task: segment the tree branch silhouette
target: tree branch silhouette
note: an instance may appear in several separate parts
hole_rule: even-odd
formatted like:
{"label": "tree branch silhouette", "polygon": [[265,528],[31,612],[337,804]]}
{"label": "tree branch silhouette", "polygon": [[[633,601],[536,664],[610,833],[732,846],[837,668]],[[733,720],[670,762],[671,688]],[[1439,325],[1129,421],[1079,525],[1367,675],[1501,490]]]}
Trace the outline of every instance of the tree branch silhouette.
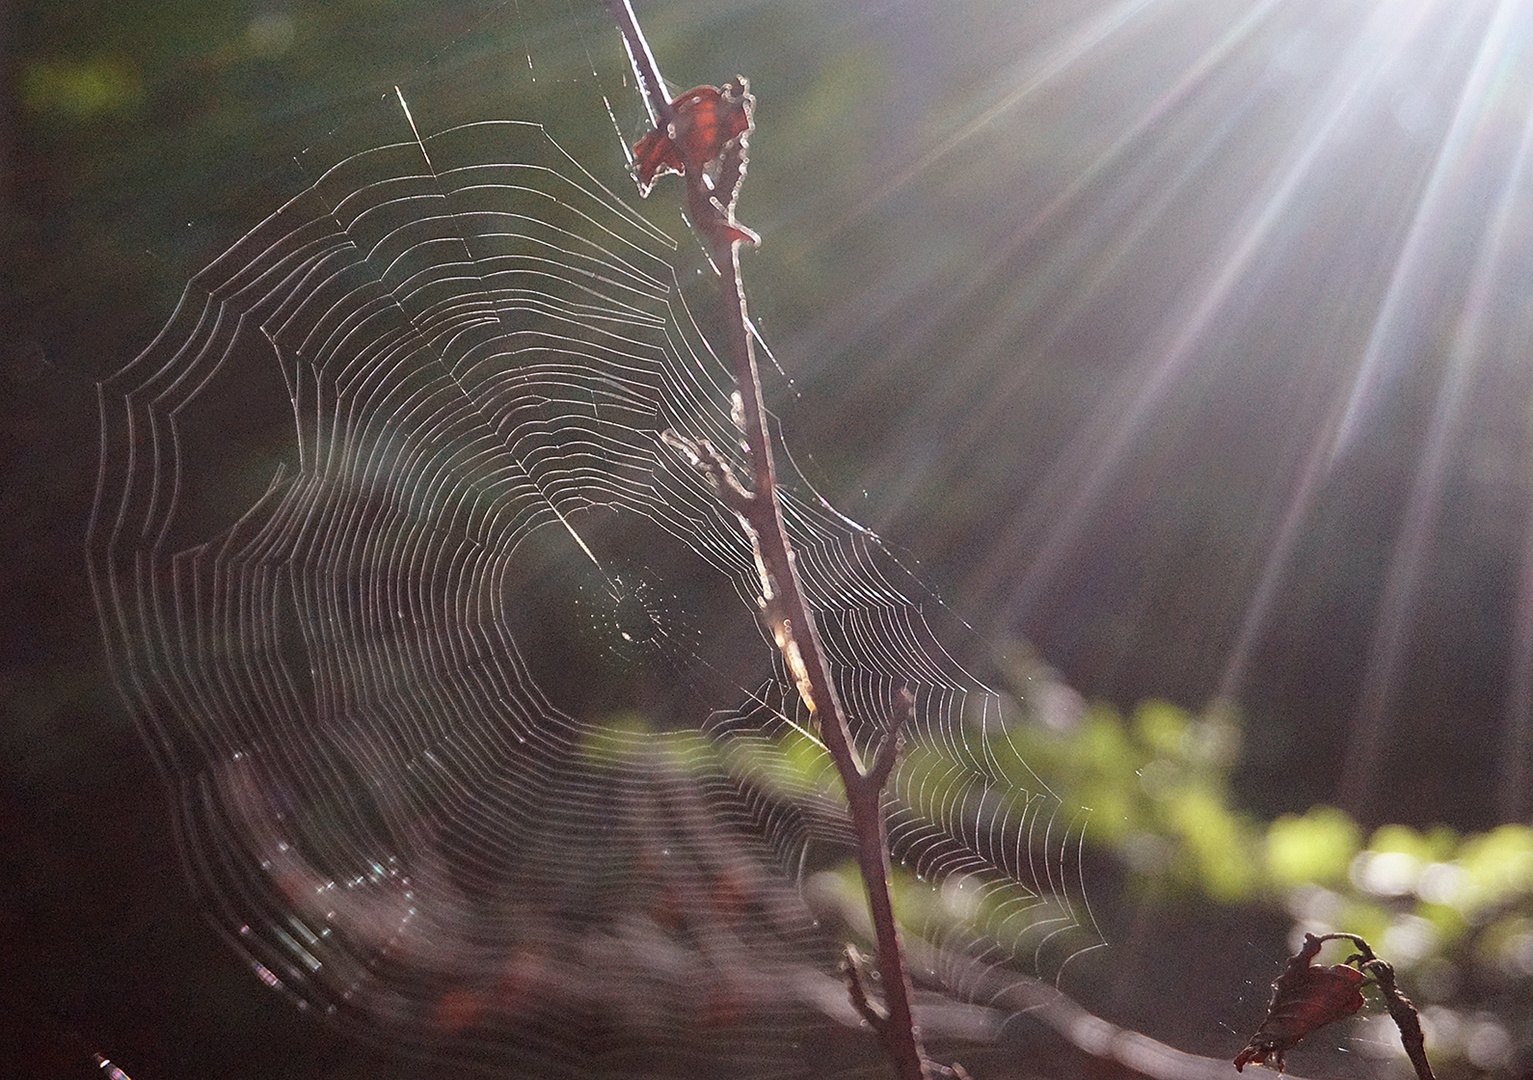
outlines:
{"label": "tree branch silhouette", "polygon": [[[657,65],[628,0],[604,0],[620,30],[659,137],[675,152],[661,171],[681,172],[691,220],[707,242],[720,279],[720,303],[736,385],[737,417],[745,442],[751,473],[748,487],[740,483],[712,446],[673,439],[712,480],[719,497],[740,519],[759,558],[762,612],[844,784],[858,862],[870,906],[884,1006],[882,1021],[874,1025],[901,1080],[929,1080],[930,1072],[913,1019],[911,982],[891,901],[887,829],[882,803],[883,790],[897,755],[899,727],[914,705],[907,692],[896,705],[895,729],[886,735],[868,769],[859,760],[796,567],[777,495],[774,460],[739,261],[740,244],[755,238],[734,221],[733,208],[744,170],[752,98],[742,77],[716,91],[725,103],[717,108],[743,110],[744,131],[722,139],[717,110],[701,116],[704,87],[670,101]],[[677,108],[697,101],[698,116]]]}

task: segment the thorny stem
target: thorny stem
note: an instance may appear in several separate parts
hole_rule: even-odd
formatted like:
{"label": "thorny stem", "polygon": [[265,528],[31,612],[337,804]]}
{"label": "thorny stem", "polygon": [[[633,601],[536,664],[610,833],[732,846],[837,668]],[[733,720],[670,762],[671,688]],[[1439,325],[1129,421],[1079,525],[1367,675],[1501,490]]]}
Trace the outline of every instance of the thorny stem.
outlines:
{"label": "thorny stem", "polygon": [[[723,218],[695,210],[709,205],[711,194],[699,169],[688,169],[684,176],[695,224],[708,239],[721,280],[721,304],[740,403],[741,423],[752,472],[750,492],[721,482],[722,463],[701,462],[713,474],[722,499],[748,523],[773,594],[768,598],[767,619],[787,625],[781,644],[791,670],[807,684],[806,702],[818,720],[820,735],[845,787],[859,867],[868,895],[887,1019],[877,1028],[900,1080],[931,1080],[914,1022],[911,984],[892,907],[886,821],[882,810],[882,791],[897,754],[898,726],[914,707],[908,694],[902,695],[895,730],[886,735],[867,771],[860,765],[795,564],[776,492],[776,478],[754,345],[739,268],[739,241]],[[619,28],[652,116],[662,125],[675,118],[653,57],[628,0],[604,0]]]}
{"label": "thorny stem", "polygon": [[658,65],[638,23],[629,0],[604,0],[610,14],[619,27],[634,71],[639,81],[643,100],[653,125],[672,122],[674,112],[659,74]]}

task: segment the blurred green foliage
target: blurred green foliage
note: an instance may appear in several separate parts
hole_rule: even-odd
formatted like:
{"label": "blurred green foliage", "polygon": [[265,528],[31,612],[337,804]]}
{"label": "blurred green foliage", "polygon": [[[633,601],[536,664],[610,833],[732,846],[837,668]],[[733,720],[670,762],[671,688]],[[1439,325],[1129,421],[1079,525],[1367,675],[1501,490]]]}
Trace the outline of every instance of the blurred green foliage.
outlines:
{"label": "blurred green foliage", "polygon": [[50,114],[61,120],[86,121],[127,111],[141,99],[142,87],[134,72],[121,62],[105,58],[77,61],[36,61],[25,68],[20,79],[20,99],[23,109],[37,114]]}
{"label": "blurred green foliage", "polygon": [[1148,701],[1126,718],[1108,706],[1092,706],[1064,727],[1023,721],[1008,726],[1009,741],[1045,782],[1092,809],[1086,843],[1117,858],[1136,888],[1165,896],[1201,895],[1226,903],[1280,905],[1293,920],[1292,938],[1335,930],[1360,934],[1397,968],[1423,1012],[1430,1047],[1444,1074],[1505,1068],[1533,1037],[1533,827],[1507,823],[1483,833],[1461,834],[1441,825],[1422,830],[1389,823],[1366,835],[1364,828],[1336,807],[1321,805],[1266,821],[1237,808],[1234,793],[1241,726],[1232,710],[1217,705],[1198,715],[1161,701]]}
{"label": "blurred green foliage", "polygon": [[[1044,723],[1016,701],[1011,701],[981,729],[1000,774],[976,780],[981,771],[961,766],[931,742],[907,751],[895,783],[904,798],[929,793],[919,810],[952,830],[959,820],[1005,820],[996,807],[1027,800],[1041,785],[1088,811],[1084,846],[1117,862],[1140,898],[1166,903],[1200,897],[1225,904],[1279,907],[1291,918],[1294,947],[1305,933],[1341,931],[1362,935],[1393,965],[1422,1011],[1430,1050],[1445,1076],[1507,1069],[1533,1037],[1533,827],[1507,823],[1483,833],[1461,834],[1443,826],[1420,830],[1390,823],[1368,833],[1343,811],[1324,804],[1266,821],[1238,808],[1234,790],[1241,732],[1234,710],[1218,705],[1198,715],[1162,701],[1145,701],[1126,717],[1105,704],[1086,707],[1060,723]],[[902,921],[928,939],[978,936],[1024,960],[1061,911],[1040,909],[1051,902],[988,875],[962,873],[935,879],[896,872],[896,898]],[[812,740],[796,732],[769,751],[778,792],[834,794],[826,780],[827,761]],[[850,862],[837,873],[847,904],[861,894]]]}

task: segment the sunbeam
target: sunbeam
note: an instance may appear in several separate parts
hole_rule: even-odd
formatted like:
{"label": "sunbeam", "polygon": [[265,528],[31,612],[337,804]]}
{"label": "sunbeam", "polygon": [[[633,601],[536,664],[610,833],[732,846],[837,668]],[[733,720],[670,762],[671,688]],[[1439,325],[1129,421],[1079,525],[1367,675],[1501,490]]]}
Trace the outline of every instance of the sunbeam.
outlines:
{"label": "sunbeam", "polygon": [[[1460,94],[1452,125],[1437,154],[1433,169],[1412,216],[1409,233],[1397,259],[1389,287],[1375,320],[1373,331],[1353,381],[1334,452],[1336,459],[1344,456],[1364,428],[1365,423],[1387,385],[1399,377],[1400,356],[1407,352],[1396,339],[1412,330],[1411,322],[1426,306],[1412,303],[1427,286],[1426,279],[1438,265],[1436,248],[1446,243],[1441,201],[1452,197],[1451,182],[1460,178],[1455,171],[1472,169],[1474,163],[1465,160],[1470,144],[1485,121],[1484,99],[1511,43],[1507,32],[1519,6],[1505,0],[1483,35],[1473,67]],[[1450,42],[1472,28],[1472,8],[1461,12],[1462,24],[1450,38]]]}
{"label": "sunbeam", "polygon": [[924,154],[920,159],[901,170],[863,200],[848,215],[812,241],[816,246],[828,242],[851,222],[861,218],[913,180],[938,167],[964,144],[987,133],[999,119],[1048,86],[1051,81],[1080,64],[1095,51],[1164,0],[1122,0],[1118,4],[1090,19],[1025,67],[1012,82],[1012,86],[1005,94]]}
{"label": "sunbeam", "polygon": [[[441,0],[433,4],[126,4],[73,20],[17,5],[4,185],[8,509],[6,715],[0,730],[0,834],[28,896],[0,925],[25,962],[0,982],[137,1075],[248,1075],[534,1075],[571,1080],[855,1078],[880,1072],[880,993],[857,953],[893,958],[897,922],[929,1051],[980,1080],[1137,1068],[1160,1077],[1227,1076],[1285,955],[1322,928],[1365,935],[1415,999],[1440,1078],[1533,1079],[1533,0],[645,0]],[[1359,1013],[1296,1047],[1294,1075],[1405,1075],[1394,1032]],[[827,752],[827,714],[787,642],[819,642],[853,749],[878,780],[860,783]],[[740,318],[758,349],[772,454],[741,434]],[[708,189],[759,234],[733,261],[710,257]],[[640,198],[643,147],[693,166]],[[749,80],[755,108],[695,106],[736,74]],[[871,913],[886,856],[896,921]],[[784,582],[802,590],[808,610],[779,611]],[[776,495],[787,535],[761,528]]]}
{"label": "sunbeam", "polygon": [[[964,280],[953,286],[927,322],[931,330],[968,303],[1022,254],[1023,248],[1056,221],[1113,168],[1128,160],[1149,136],[1261,29],[1279,5],[1279,0],[1263,0],[1234,25],[1166,90],[1152,101],[1114,141],[1042,208],[1016,228],[993,254],[977,261]],[[1152,224],[1195,178],[1209,155],[1220,148],[1253,102],[1257,92],[1253,87],[1244,100],[1228,111],[1221,124],[1203,135],[1199,146],[1170,181],[1162,184],[1125,230],[1115,232],[1111,253],[1098,257],[1062,303],[1057,275],[1046,288],[1019,291],[1009,311],[1000,311],[975,344],[981,354],[1003,349],[1007,339],[1016,335],[1018,324],[1046,308],[1049,326],[1028,349],[1032,356],[1048,355],[1058,337],[1092,300],[1106,277],[1121,265]],[[1018,363],[957,428],[942,449],[948,468],[960,468],[979,442],[988,436],[1000,412],[1012,406],[1017,395],[1025,390],[1035,372],[1031,363]],[[1090,257],[1090,247],[1108,227],[1104,222],[1073,243],[1084,260]],[[934,389],[941,403],[973,389],[957,379]],[[902,344],[902,350],[917,351],[930,346],[929,332]]]}
{"label": "sunbeam", "polygon": [[[1450,452],[1463,420],[1466,395],[1482,358],[1480,330],[1486,318],[1503,236],[1493,235],[1478,251],[1467,307],[1460,316],[1453,349],[1448,359],[1388,574],[1361,688],[1358,713],[1344,763],[1340,805],[1363,817],[1380,774],[1383,743],[1400,656],[1443,494]],[[1430,286],[1451,251],[1458,222],[1449,205],[1484,181],[1497,163],[1478,159],[1473,151],[1493,119],[1486,112],[1499,75],[1525,48],[1529,20],[1526,6],[1513,0],[1502,0],[1483,37],[1431,176],[1424,191],[1367,353],[1361,362],[1337,438],[1336,458],[1345,454],[1390,372],[1386,369],[1411,357],[1410,341],[1394,344],[1395,321],[1409,318],[1403,306]],[[1520,160],[1512,167],[1500,198],[1500,212],[1489,221],[1491,231],[1508,212],[1521,173]],[[1426,305],[1412,304],[1409,315],[1414,317]]]}
{"label": "sunbeam", "polygon": [[[1403,266],[1412,265],[1419,254],[1409,241],[1400,258],[1350,395],[1336,398],[1329,420],[1319,428],[1276,530],[1262,572],[1221,678],[1218,697],[1232,699],[1241,694],[1252,650],[1277,595],[1305,522],[1321,487],[1341,452],[1350,426],[1360,423],[1362,393],[1379,361],[1382,328],[1397,305]],[[1464,143],[1475,135],[1475,117],[1467,110],[1490,91],[1489,81],[1511,60],[1516,28],[1506,25],[1518,5],[1505,4],[1487,29],[1475,67],[1462,95],[1454,128],[1439,155],[1439,171],[1458,161],[1453,152],[1465,153]],[[1513,211],[1520,186],[1522,162],[1520,157],[1504,189],[1491,233],[1496,253],[1481,253],[1471,302],[1476,308],[1470,318],[1476,333],[1489,302],[1490,272],[1500,258],[1500,245],[1505,242],[1505,221]],[[1383,656],[1377,653],[1371,678],[1376,686],[1365,695],[1365,724],[1377,724],[1385,703],[1381,695],[1388,681]],[[1440,494],[1442,459],[1448,433],[1440,424],[1433,429],[1439,442],[1433,492],[1418,484],[1412,513],[1428,513]],[[1454,379],[1451,367],[1449,374],[1453,395],[1452,411],[1456,413],[1467,378]],[[1459,340],[1459,368],[1474,362],[1472,344]],[[1375,754],[1360,744],[1353,757],[1358,765]],[[1402,608],[1389,628],[1381,627],[1386,636],[1398,636]],[[1418,574],[1422,547],[1412,555]],[[1376,735],[1369,735],[1367,746],[1376,745]],[[1439,410],[1439,422],[1450,419]]]}
{"label": "sunbeam", "polygon": [[1334,85],[1321,95],[1322,111],[1299,128],[1268,188],[1227,234],[1226,248],[1208,261],[1211,277],[1193,296],[1186,309],[1167,322],[1172,339],[1159,349],[1148,350],[1120,380],[1111,397],[1060,456],[994,549],[994,555],[977,576],[982,581],[998,581],[1020,552],[1027,552],[1027,569],[1011,590],[1011,602],[998,616],[998,626],[1019,622],[1060,571],[1062,563],[1078,551],[1093,511],[1100,511],[1105,487],[1115,477],[1146,424],[1163,419],[1159,410],[1167,393],[1198,357],[1197,349],[1213,323],[1285,228],[1295,230],[1293,204],[1324,166],[1323,154],[1379,81],[1412,42],[1431,6],[1417,3],[1410,18],[1402,20],[1399,8],[1377,9],[1339,67]]}

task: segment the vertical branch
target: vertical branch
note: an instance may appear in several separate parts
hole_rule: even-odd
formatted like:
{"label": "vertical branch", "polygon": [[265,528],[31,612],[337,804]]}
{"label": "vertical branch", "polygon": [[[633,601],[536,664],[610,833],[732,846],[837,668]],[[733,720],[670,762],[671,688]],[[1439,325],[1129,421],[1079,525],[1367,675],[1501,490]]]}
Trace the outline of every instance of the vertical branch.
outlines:
{"label": "vertical branch", "polygon": [[[911,1005],[912,987],[892,906],[887,831],[881,796],[897,752],[898,728],[914,708],[908,693],[899,700],[895,730],[884,738],[868,771],[860,764],[797,569],[777,496],[775,466],[739,261],[739,245],[749,234],[733,222],[734,187],[744,172],[744,137],[720,151],[719,176],[730,180],[716,189],[702,160],[680,160],[692,221],[707,240],[721,279],[720,297],[739,404],[738,412],[751,470],[749,491],[737,483],[716,453],[705,444],[686,447],[713,480],[721,499],[743,519],[761,564],[763,612],[844,785],[859,866],[869,901],[886,1014],[875,1026],[901,1080],[929,1080],[928,1066],[916,1029]],[[604,0],[620,30],[657,129],[678,140],[681,118],[664,93],[658,68],[628,0]],[[737,80],[744,108],[749,109],[744,80]]]}

